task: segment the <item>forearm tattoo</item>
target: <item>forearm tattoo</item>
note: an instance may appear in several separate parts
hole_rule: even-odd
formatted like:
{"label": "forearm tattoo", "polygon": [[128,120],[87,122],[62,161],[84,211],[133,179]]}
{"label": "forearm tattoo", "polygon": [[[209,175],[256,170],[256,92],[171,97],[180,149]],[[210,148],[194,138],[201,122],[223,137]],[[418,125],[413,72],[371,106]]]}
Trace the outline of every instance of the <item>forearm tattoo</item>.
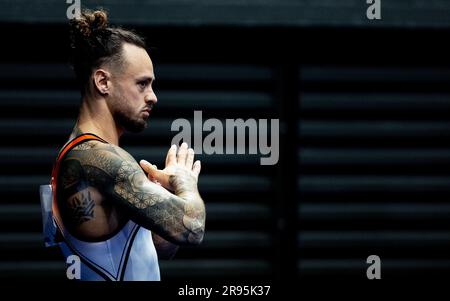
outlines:
{"label": "forearm tattoo", "polygon": [[163,197],[155,193],[140,190],[146,180],[140,173],[135,172],[136,167],[127,161],[123,161],[117,173],[115,180],[114,191],[120,196],[124,199],[128,199],[129,202],[135,206],[140,209],[144,209],[150,206],[152,206],[163,201]]}
{"label": "forearm tattoo", "polygon": [[192,176],[181,173],[170,178],[172,185],[176,188],[175,195],[148,180],[145,174],[134,158],[121,148],[111,144],[107,144],[96,141],[91,141],[81,144],[70,151],[62,163],[59,183],[62,183],[62,189],[58,191],[58,199],[68,200],[64,207],[71,217],[70,219],[76,224],[82,223],[94,217],[94,203],[89,193],[79,194],[91,187],[96,189],[107,199],[111,199],[116,205],[124,207],[133,219],[145,227],[155,231],[165,238],[176,243],[194,243],[199,241],[203,238],[205,216],[203,202],[197,190],[196,182]]}
{"label": "forearm tattoo", "polygon": [[[176,177],[172,175],[169,179],[171,186],[175,188],[175,194],[184,198],[184,199],[193,200],[190,202],[186,202],[184,209],[185,211],[185,215],[183,218],[183,224],[189,229],[191,229],[191,233],[189,233],[188,240],[189,242],[193,242],[202,239],[204,231],[205,211],[194,179],[188,176],[185,172],[184,175]],[[200,202],[196,202],[196,200],[200,200]]]}

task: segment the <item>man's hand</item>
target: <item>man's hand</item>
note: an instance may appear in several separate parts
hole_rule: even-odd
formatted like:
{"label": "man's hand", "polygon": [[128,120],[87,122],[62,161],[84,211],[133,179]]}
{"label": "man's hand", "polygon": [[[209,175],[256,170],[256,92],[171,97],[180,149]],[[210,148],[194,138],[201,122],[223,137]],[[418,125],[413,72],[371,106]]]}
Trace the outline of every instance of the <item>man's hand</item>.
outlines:
{"label": "man's hand", "polygon": [[[197,187],[198,178],[201,168],[200,161],[194,162],[194,152],[186,143],[182,143],[178,151],[176,146],[172,145],[167,154],[166,159],[166,167],[162,170],[158,170],[157,167],[144,160],[140,160],[140,165],[144,171],[148,173],[149,180],[160,185],[164,188],[171,191],[183,201],[183,216],[182,220],[183,226],[190,231],[186,238],[187,242],[191,244],[198,244],[203,240],[205,220],[205,209],[204,204]],[[169,249],[175,250],[173,243]]]}
{"label": "man's hand", "polygon": [[140,165],[148,175],[149,180],[158,184],[171,191],[176,191],[177,187],[174,187],[174,183],[173,178],[192,177],[197,184],[199,174],[201,169],[201,165],[199,160],[194,162],[194,150],[188,147],[187,143],[183,143],[178,150],[178,153],[176,145],[172,145],[167,154],[165,163],[166,165],[164,169],[160,170],[154,165],[145,160],[140,160]]}

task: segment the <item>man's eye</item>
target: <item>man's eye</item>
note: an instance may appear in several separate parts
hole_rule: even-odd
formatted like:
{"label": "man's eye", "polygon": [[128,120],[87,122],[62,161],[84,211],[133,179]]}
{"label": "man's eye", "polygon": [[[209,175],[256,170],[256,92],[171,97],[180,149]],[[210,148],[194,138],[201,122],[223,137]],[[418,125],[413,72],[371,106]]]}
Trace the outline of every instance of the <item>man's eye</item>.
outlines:
{"label": "man's eye", "polygon": [[148,82],[139,82],[138,84],[140,88],[144,89],[145,87],[146,89],[147,83]]}

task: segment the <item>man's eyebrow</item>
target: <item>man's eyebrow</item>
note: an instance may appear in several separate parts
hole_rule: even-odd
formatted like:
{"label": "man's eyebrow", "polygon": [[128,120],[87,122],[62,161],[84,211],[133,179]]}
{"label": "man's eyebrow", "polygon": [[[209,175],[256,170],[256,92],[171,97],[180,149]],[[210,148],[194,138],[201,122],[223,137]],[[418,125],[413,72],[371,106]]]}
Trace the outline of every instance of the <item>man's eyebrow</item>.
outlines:
{"label": "man's eyebrow", "polygon": [[137,80],[140,81],[155,81],[156,79],[156,77],[150,76],[141,76],[143,77],[138,77]]}

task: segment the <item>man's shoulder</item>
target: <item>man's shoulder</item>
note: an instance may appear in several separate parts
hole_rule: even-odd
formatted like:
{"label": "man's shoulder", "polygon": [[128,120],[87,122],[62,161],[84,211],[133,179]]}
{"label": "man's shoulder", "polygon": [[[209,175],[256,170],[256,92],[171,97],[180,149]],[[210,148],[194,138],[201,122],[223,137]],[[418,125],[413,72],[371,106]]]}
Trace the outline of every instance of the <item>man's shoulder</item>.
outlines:
{"label": "man's shoulder", "polygon": [[94,150],[100,150],[108,147],[110,145],[101,141],[95,140],[88,140],[80,143],[71,149],[71,151],[75,151]]}
{"label": "man's shoulder", "polygon": [[[96,187],[102,193],[106,193],[115,187],[117,183],[125,181],[129,175],[141,172],[141,168],[134,158],[124,150],[118,146],[98,141],[86,141],[74,147],[66,154],[61,163],[59,175],[59,180],[63,187],[68,188],[78,186],[82,187],[87,186]],[[81,186],[76,183],[84,183]]]}
{"label": "man's shoulder", "polygon": [[68,160],[74,159],[78,161],[83,165],[87,165],[99,167],[103,169],[108,169],[118,165],[120,166],[123,162],[134,165],[137,164],[136,160],[124,149],[116,145],[102,142],[103,141],[91,140],[79,144],[70,150],[65,157],[65,161]]}

